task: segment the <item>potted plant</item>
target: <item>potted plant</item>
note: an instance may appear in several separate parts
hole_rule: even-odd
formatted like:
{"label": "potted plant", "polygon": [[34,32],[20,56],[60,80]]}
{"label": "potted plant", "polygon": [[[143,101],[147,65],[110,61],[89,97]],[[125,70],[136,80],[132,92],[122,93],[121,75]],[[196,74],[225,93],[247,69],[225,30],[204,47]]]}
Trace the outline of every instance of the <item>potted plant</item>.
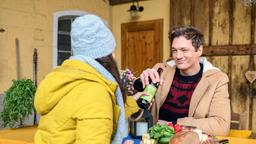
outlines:
{"label": "potted plant", "polygon": [[6,91],[5,92],[5,96],[3,102],[3,110],[0,114],[0,118],[3,122],[3,126],[6,127],[14,127],[18,125],[19,126],[23,126],[23,122],[25,118],[31,114],[32,114],[33,110],[33,101],[36,89],[35,85],[31,79],[21,79],[19,80],[13,80],[13,83],[11,87]]}

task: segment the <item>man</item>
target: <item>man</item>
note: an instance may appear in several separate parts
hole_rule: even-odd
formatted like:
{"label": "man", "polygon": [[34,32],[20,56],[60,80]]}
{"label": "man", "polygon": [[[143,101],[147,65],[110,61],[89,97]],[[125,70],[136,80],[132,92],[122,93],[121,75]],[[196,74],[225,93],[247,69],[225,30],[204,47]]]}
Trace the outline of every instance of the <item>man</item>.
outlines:
{"label": "man", "polygon": [[[155,97],[155,101],[152,105],[151,110],[155,124],[158,120],[167,121],[171,121],[181,125],[194,126],[200,129],[204,132],[211,135],[227,135],[229,131],[231,114],[230,101],[228,91],[228,78],[226,74],[222,72],[201,56],[203,51],[203,42],[204,40],[203,35],[200,31],[193,27],[189,26],[190,27],[178,27],[173,29],[169,34],[169,39],[171,44],[172,58],[174,59],[166,63],[161,63],[157,64],[151,69],[144,70],[140,77],[143,87],[149,83],[149,77],[153,83],[160,82],[160,84]],[[157,71],[159,67],[164,69],[160,77]]]}

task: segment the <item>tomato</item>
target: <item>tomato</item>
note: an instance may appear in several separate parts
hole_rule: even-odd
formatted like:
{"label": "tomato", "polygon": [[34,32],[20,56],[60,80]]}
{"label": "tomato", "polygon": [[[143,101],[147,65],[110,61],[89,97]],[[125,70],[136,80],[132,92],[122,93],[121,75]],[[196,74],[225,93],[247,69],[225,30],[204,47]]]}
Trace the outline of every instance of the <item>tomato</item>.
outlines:
{"label": "tomato", "polygon": [[174,126],[172,122],[167,122],[167,125],[170,127],[174,128]]}
{"label": "tomato", "polygon": [[182,130],[182,128],[179,124],[175,124],[174,127],[175,133],[176,133]]}

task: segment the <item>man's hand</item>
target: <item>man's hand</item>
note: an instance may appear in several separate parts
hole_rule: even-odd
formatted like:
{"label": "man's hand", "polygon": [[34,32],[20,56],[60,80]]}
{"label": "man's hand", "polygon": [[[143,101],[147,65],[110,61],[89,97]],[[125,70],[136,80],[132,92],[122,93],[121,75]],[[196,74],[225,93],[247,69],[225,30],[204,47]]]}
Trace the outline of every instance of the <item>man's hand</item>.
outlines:
{"label": "man's hand", "polygon": [[145,88],[145,86],[149,84],[149,78],[151,79],[153,83],[155,83],[160,82],[160,86],[163,82],[163,80],[160,80],[160,77],[158,73],[155,69],[148,69],[144,70],[140,75],[140,78],[143,85],[143,88]]}

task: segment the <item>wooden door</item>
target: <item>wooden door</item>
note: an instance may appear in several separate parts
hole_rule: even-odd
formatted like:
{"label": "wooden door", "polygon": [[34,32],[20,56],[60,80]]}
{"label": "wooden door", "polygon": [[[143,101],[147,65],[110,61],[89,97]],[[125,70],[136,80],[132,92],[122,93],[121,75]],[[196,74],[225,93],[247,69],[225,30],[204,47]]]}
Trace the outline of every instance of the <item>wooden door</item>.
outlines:
{"label": "wooden door", "polygon": [[162,49],[163,42],[162,38],[163,32],[163,21],[164,20],[160,19],[159,20],[145,21],[141,22],[137,22],[125,23],[121,25],[122,36],[122,49],[121,53],[122,69],[124,69],[128,68],[132,70],[136,76],[140,76],[138,75],[145,69],[151,67],[155,64],[162,61],[162,55],[163,47]]}

